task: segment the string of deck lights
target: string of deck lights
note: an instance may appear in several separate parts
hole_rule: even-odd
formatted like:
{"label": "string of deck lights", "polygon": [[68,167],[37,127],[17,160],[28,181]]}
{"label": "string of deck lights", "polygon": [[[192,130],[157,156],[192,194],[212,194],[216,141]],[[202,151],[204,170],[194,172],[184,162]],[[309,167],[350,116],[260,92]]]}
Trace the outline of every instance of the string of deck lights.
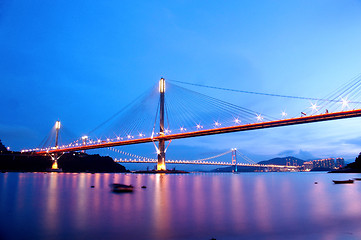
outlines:
{"label": "string of deck lights", "polygon": [[[20,151],[23,152],[47,151],[57,149],[65,149],[85,145],[94,144],[92,145],[101,144],[106,142],[110,142],[126,140],[138,138],[145,138],[147,135],[143,133],[140,133],[135,136],[128,134],[124,137],[106,138],[106,140],[100,139],[95,140],[87,139],[86,143],[85,141],[79,143],[79,141],[83,140],[84,136],[81,138],[70,143],[66,145],[62,145],[57,148],[53,147],[42,148],[24,149]],[[350,101],[346,98],[340,98],[340,102],[337,102],[341,104],[341,111],[351,109],[349,105]],[[173,130],[165,129],[164,134],[171,134],[173,131],[177,133],[187,132],[187,128],[183,127]],[[320,106],[315,102],[310,102],[311,106],[309,107],[312,111],[312,114],[319,112]],[[214,121],[212,128],[218,128],[224,125],[218,121]],[[264,118],[261,114],[255,116],[255,119],[259,122],[263,122]],[[194,130],[201,130],[205,127],[199,123],[195,125]],[[238,118],[234,118],[232,123],[239,125],[243,122]],[[281,114],[282,119],[286,119],[288,114],[284,111],[282,111]],[[158,131],[155,135],[161,135]],[[308,115],[302,112],[301,112],[302,115]],[[324,113],[330,113],[328,110]],[[229,123],[225,125],[230,125]],[[151,135],[148,137],[152,137]]]}
{"label": "string of deck lights", "polygon": [[[139,159],[142,159],[149,162],[153,162],[158,161],[155,159],[146,157],[131,153],[126,152],[112,147],[107,148],[107,149],[117,153],[131,157],[135,158],[137,159],[133,161],[139,161]],[[225,152],[217,155],[205,158],[198,159],[194,160],[169,160],[167,161],[180,162],[204,162],[217,158],[221,157],[233,151],[231,150],[229,150]],[[248,162],[252,164],[257,164],[245,156],[238,153],[239,155],[240,156]]]}

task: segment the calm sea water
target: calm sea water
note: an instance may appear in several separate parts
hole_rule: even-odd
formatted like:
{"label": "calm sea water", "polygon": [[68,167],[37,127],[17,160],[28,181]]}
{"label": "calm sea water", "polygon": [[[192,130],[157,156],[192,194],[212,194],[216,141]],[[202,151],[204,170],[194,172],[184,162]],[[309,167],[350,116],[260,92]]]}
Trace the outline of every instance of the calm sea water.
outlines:
{"label": "calm sea water", "polygon": [[[0,173],[0,239],[37,239],[41,240],[76,239],[250,239],[361,239],[361,181],[348,185],[334,185],[331,179],[347,179],[360,176],[360,174],[294,173],[251,173],[230,174],[207,173],[178,175],[114,174],[30,173]],[[135,185],[135,192],[118,194],[110,192],[109,183],[119,183]],[[142,184],[148,188],[142,189]]]}

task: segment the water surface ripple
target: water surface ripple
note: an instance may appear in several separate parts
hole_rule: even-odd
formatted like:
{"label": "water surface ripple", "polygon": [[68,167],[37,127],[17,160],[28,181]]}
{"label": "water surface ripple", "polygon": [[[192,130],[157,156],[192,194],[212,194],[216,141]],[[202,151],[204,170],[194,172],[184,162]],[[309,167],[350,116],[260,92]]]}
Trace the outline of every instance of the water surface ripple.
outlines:
{"label": "water surface ripple", "polygon": [[[127,174],[53,173],[0,173],[0,239],[36,239],[40,240],[85,239],[257,239],[323,239],[328,240],[361,238],[361,180],[349,185],[334,185],[331,179],[347,179],[360,176],[360,174],[294,173],[204,173],[165,175]],[[114,194],[110,190],[109,183],[131,184],[136,187],[133,193]],[[147,188],[141,189],[144,184]]]}

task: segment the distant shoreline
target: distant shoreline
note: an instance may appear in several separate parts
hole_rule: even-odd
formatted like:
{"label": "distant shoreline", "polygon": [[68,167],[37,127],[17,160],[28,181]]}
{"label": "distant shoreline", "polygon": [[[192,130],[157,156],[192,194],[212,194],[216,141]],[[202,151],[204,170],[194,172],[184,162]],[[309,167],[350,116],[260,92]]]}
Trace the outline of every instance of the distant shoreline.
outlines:
{"label": "distant shoreline", "polygon": [[52,169],[53,160],[48,156],[41,156],[33,154],[16,152],[3,152],[0,156],[0,172],[56,172],[54,171],[62,172],[85,173],[115,173],[130,172],[125,167],[117,163],[110,157],[104,157],[97,154],[93,155],[89,155],[85,153],[71,152],[63,154],[58,160],[58,166],[61,171]]}

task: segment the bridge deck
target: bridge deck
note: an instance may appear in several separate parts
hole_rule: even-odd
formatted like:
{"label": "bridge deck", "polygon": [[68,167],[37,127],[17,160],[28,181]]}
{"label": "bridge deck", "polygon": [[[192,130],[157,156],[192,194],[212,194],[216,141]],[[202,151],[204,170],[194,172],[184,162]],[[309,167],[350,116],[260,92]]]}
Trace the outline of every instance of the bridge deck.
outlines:
{"label": "bridge deck", "polygon": [[296,125],[308,123],[325,121],[332,120],[357,117],[361,116],[361,108],[356,110],[344,111],[340,112],[328,113],[316,115],[307,116],[295,118],[256,123],[240,125],[218,128],[188,132],[158,136],[151,138],[143,138],[110,142],[95,144],[90,144],[72,147],[53,149],[46,151],[38,151],[37,154],[55,153],[73,151],[78,151],[92,149],[112,147],[126,145],[145,143],[155,141],[164,140],[166,141],[176,139],[186,138],[210,135],[234,132],[245,131],[268,128],[278,127],[283,126]]}

